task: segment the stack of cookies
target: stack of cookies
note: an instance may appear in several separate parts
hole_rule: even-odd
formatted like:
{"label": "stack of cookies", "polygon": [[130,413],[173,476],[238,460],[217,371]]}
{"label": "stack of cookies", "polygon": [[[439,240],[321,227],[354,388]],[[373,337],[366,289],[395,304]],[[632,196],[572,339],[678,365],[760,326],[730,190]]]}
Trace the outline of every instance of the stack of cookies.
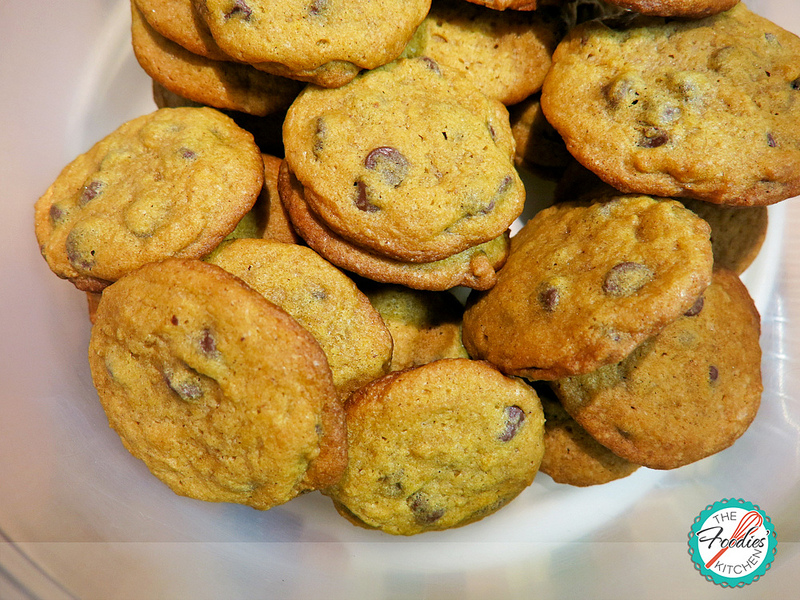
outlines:
{"label": "stack of cookies", "polygon": [[125,124],[68,165],[36,205],[36,236],[50,269],[88,294],[93,324],[88,359],[102,405],[125,446],[176,493],[204,500],[242,503],[266,510],[314,489],[330,497],[340,515],[361,526],[403,536],[466,525],[499,510],[529,486],[540,469],[559,484],[601,485],[645,468],[674,469],[720,452],[735,442],[755,418],[762,394],[759,314],[739,277],[758,254],[767,229],[767,206],[800,194],[800,39],[731,0],[485,0],[348,1],[344,0],[131,0],[133,52],[152,80],[157,110]]}

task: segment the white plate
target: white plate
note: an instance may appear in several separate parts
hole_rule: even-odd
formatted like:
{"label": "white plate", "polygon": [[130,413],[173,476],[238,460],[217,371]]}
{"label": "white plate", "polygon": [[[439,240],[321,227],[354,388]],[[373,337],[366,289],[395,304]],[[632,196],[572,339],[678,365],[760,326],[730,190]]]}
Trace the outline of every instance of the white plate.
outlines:
{"label": "white plate", "polygon": [[[235,505],[209,504],[176,496],[124,450],[98,404],[85,359],[89,333],[84,295],[51,274],[38,253],[33,232],[33,204],[66,163],[124,121],[154,109],[148,80],[136,63],[129,46],[127,0],[49,1],[32,6],[0,2],[0,161],[2,324],[0,375],[0,598],[90,599],[131,598],[373,598],[660,597],[789,597],[800,588],[800,376],[796,363],[800,352],[800,244],[792,236],[800,221],[800,200],[791,200],[772,208],[769,236],[761,255],[744,277],[762,313],[765,391],[759,416],[731,450],[672,472],[640,471],[626,479],[595,488],[577,489],[558,485],[543,475],[507,508],[480,522],[458,530],[400,539],[354,527],[337,515],[328,499],[312,493],[266,513]],[[703,580],[688,557],[687,535],[694,519],[709,503],[733,496],[758,504],[772,518],[780,545],[772,568],[763,579],[734,593]],[[789,29],[800,33],[800,5],[790,0],[760,0],[749,7]]]}

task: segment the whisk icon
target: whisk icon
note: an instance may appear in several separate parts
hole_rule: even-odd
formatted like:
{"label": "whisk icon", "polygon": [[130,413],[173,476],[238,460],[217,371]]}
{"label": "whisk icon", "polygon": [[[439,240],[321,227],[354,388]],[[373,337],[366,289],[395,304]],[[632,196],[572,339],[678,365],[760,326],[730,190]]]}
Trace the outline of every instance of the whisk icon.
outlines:
{"label": "whisk icon", "polygon": [[[758,511],[752,510],[744,514],[732,535],[730,539],[730,544],[734,542],[742,539],[749,530],[753,529],[757,529],[763,524],[763,518]],[[719,552],[710,560],[704,565],[707,569],[716,561],[729,549],[730,545],[721,548]]]}

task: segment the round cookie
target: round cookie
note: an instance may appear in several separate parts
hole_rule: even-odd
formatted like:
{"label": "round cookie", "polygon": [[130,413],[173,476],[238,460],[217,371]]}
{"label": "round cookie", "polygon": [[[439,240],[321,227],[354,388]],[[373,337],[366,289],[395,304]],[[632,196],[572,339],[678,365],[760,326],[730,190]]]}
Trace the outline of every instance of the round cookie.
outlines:
{"label": "round cookie", "polygon": [[496,364],[503,372],[536,380],[549,380],[590,372],[605,364],[616,363],[691,307],[710,281],[713,260],[708,224],[675,201],[641,196],[622,196],[591,204],[561,203],[538,212],[513,239],[511,252],[492,289],[469,297],[464,317],[463,341],[470,355]]}
{"label": "round cookie", "polygon": [[514,142],[505,106],[477,92],[462,78],[426,57],[401,60],[363,74],[343,88],[329,89],[308,86],[290,107],[284,126],[285,161],[305,189],[305,200],[325,224],[342,237],[373,252],[402,261],[429,262],[442,259],[502,235],[522,211],[526,192],[513,164]]}
{"label": "round cookie", "polygon": [[158,110],[127,122],[67,165],[35,206],[35,230],[42,254],[53,272],[85,291],[98,291],[124,274],[146,263],[171,256],[201,257],[213,250],[253,206],[263,185],[263,161],[251,134],[241,129],[228,117],[210,108],[177,108]]}
{"label": "round cookie", "polygon": [[624,459],[656,469],[673,469],[701,459],[727,448],[744,433],[756,415],[762,391],[759,315],[745,287],[733,272],[718,269],[700,301],[686,315],[667,327],[656,337],[644,343],[620,363],[604,367],[593,373],[557,381],[553,385],[566,410],[597,440]]}
{"label": "round cookie", "polygon": [[503,265],[508,254],[509,242],[508,232],[491,241],[483,243],[441,260],[425,263],[400,261],[373,253],[348,242],[327,227],[307,206],[304,188],[289,170],[284,160],[279,175],[279,189],[282,201],[287,209],[294,227],[312,248],[335,265],[362,276],[379,282],[400,284],[416,289],[440,291],[462,286],[478,289],[488,289],[496,283],[497,272]]}
{"label": "round cookie", "polygon": [[509,9],[517,11],[531,11],[537,9],[540,4],[545,4],[547,1],[539,0],[466,0],[469,2],[495,10],[502,11]]}
{"label": "round cookie", "polygon": [[224,244],[207,260],[242,279],[245,283],[291,315],[314,336],[326,354],[333,376],[334,385],[342,397],[368,382],[388,373],[392,355],[392,337],[380,316],[354,282],[310,248],[263,239],[237,239]]}
{"label": "round cookie", "polygon": [[436,292],[410,289],[404,286],[387,284],[370,284],[366,281],[361,287],[374,307],[383,319],[392,336],[394,348],[390,370],[397,371],[446,358],[469,358],[461,338],[463,305],[449,292]]}
{"label": "round cookie", "polygon": [[610,4],[645,15],[664,17],[701,18],[716,14],[730,9],[737,4],[740,0],[605,0]]}
{"label": "round cookie", "polygon": [[545,451],[540,468],[541,472],[547,474],[557,483],[583,487],[603,484],[629,476],[640,467],[618,456],[592,438],[566,411],[550,389],[545,386],[536,386],[536,390],[542,404],[545,418]]}
{"label": "round cookie", "polygon": [[465,4],[464,0],[434,0],[429,13],[406,50],[407,55],[429,57],[456,70],[467,78],[481,92],[508,105],[518,102],[539,90],[550,65],[551,57],[559,38],[561,23],[555,15],[541,11],[519,13],[493,10],[473,4]]}
{"label": "round cookie", "polygon": [[223,51],[236,59],[285,76],[311,81],[320,85],[334,87],[345,84],[361,69],[373,69],[397,58],[430,8],[430,0],[372,0],[367,3],[342,0],[194,0],[199,13],[208,26],[214,39]]}
{"label": "round cookie", "polygon": [[486,363],[464,359],[446,359],[388,375],[356,391],[346,403],[349,455],[347,470],[339,482],[323,492],[331,497],[339,513],[355,524],[397,535],[408,535],[457,527],[479,520],[504,506],[532,483],[544,452],[543,436],[544,422],[540,401],[532,388],[520,380],[506,377]]}
{"label": "round cookie", "polygon": [[170,259],[148,264],[118,280],[103,292],[89,344],[89,361],[93,380],[111,427],[116,430],[126,448],[177,494],[208,501],[241,503],[265,510],[287,501],[305,491],[327,486],[338,480],[346,462],[346,442],[342,406],[336,396],[325,355],[313,337],[290,316],[221,268],[193,259]]}
{"label": "round cookie", "polygon": [[218,47],[206,25],[199,17],[193,5],[191,0],[132,0],[133,5],[152,28],[162,36],[174,42],[192,53],[217,61],[230,61],[231,57],[226,54]]}
{"label": "round cookie", "polygon": [[132,6],[132,26],[131,30],[133,50],[139,64],[148,75],[169,91],[203,105],[261,116],[285,111],[304,86],[299,82],[260,71],[249,65],[218,61],[192,53],[161,35],[151,27],[136,8]]}
{"label": "round cookie", "polygon": [[748,10],[742,3],[728,11],[699,20],[666,19],[639,17],[585,23],[573,29],[559,45],[542,89],[542,107],[548,120],[564,138],[569,150],[581,163],[620,191],[671,197],[691,197],[715,203],[734,205],[765,205],[800,194],[800,138],[796,124],[800,118],[800,38]]}

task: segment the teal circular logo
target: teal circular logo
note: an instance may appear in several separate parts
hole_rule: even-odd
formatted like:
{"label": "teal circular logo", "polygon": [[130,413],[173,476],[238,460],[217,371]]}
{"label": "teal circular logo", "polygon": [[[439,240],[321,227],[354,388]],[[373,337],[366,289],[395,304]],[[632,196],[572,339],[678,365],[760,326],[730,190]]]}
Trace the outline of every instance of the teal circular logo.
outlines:
{"label": "teal circular logo", "polygon": [[689,534],[689,552],[695,567],[707,580],[724,587],[742,587],[759,579],[770,568],[777,549],[777,540],[774,528],[769,517],[758,506],[740,499],[731,498],[718,501],[706,507],[695,520]]}

